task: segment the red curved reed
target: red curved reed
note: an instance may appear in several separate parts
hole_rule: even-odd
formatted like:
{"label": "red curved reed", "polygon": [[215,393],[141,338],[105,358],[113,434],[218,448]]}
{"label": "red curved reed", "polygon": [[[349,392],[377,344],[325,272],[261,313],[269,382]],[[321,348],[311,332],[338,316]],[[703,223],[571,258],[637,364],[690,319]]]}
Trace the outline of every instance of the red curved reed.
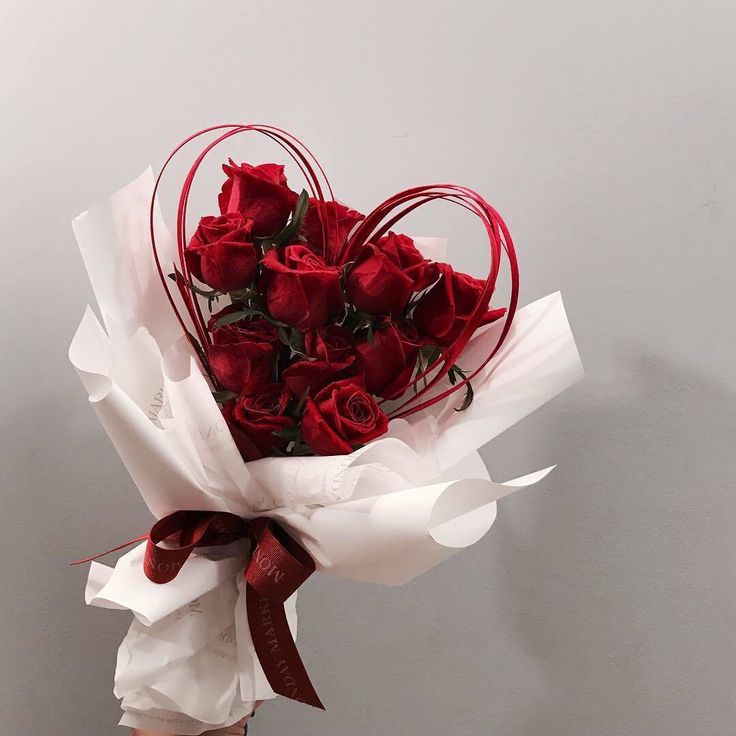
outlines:
{"label": "red curved reed", "polygon": [[[426,380],[426,384],[412,394],[390,412],[389,418],[403,418],[429,407],[467,385],[494,357],[507,337],[518,305],[519,275],[515,250],[508,228],[496,210],[478,193],[466,187],[452,184],[433,184],[408,189],[392,196],[377,206],[352,232],[338,257],[336,266],[350,262],[365,243],[378,239],[412,211],[430,202],[440,200],[461,206],[477,216],[484,225],[489,242],[490,266],[482,292],[464,328],[453,342],[443,350],[438,358],[407,385],[407,390]],[[312,198],[322,203],[326,202],[325,190],[333,201],[334,195],[324,170],[309,149],[292,135],[274,126],[258,124],[224,124],[206,128],[191,135],[175,147],[164,163],[155,183],[150,206],[150,229],[152,250],[158,273],[170,304],[182,329],[198,355],[203,368],[215,387],[219,387],[206,359],[210,338],[198,299],[189,288],[191,278],[184,255],[187,243],[186,224],[188,200],[195,177],[203,161],[216,146],[235,135],[246,132],[257,132],[276,142],[295,162],[305,179]],[[185,177],[179,197],[176,225],[178,264],[175,268],[180,295],[197,336],[193,335],[171,292],[157,251],[154,218],[156,197],[163,174],[175,156],[190,142],[208,133],[218,133],[217,137],[206,145],[198,155]],[[449,372],[476,330],[481,325],[487,304],[495,290],[504,252],[508,262],[511,287],[509,303],[499,338],[482,362],[461,380],[431,396],[427,396]],[[337,214],[333,222],[322,206],[316,209],[325,243],[328,235],[338,232]]]}

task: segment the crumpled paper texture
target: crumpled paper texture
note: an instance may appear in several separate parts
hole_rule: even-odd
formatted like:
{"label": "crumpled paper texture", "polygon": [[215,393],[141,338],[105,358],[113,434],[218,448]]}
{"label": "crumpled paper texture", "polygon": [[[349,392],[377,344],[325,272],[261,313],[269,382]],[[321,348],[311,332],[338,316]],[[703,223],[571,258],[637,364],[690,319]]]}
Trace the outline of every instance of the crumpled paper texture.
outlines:
{"label": "crumpled paper texture", "polygon": [[[475,397],[470,409],[456,413],[457,394],[410,418],[391,421],[389,433],[348,456],[269,458],[244,464],[163,293],[150,251],[148,211],[154,178],[150,168],[132,183],[74,220],[74,228],[103,321],[88,307],[68,352],[99,418],[155,518],[182,509],[223,510],[247,517],[266,515],[278,520],[312,556],[320,573],[391,585],[405,583],[483,537],[495,520],[497,500],[544,477],[551,467],[506,483],[492,482],[476,450],[582,377],[582,367],[558,292],[521,309],[500,352],[474,381]],[[241,573],[248,553],[243,542],[193,555],[173,582],[155,585],[142,574],[143,543],[121,557],[114,568],[92,562],[85,594],[88,605],[131,610],[134,622],[119,649],[114,688],[124,711],[121,725],[190,735],[231,724],[250,712],[255,701],[275,697],[257,660],[248,630]],[[460,359],[464,368],[479,364],[496,338],[501,325],[490,325],[477,331]],[[175,249],[157,210],[156,225],[162,262],[173,262]],[[444,258],[445,241],[437,237],[416,240],[430,257]],[[290,624],[296,634],[295,594],[286,605]]]}

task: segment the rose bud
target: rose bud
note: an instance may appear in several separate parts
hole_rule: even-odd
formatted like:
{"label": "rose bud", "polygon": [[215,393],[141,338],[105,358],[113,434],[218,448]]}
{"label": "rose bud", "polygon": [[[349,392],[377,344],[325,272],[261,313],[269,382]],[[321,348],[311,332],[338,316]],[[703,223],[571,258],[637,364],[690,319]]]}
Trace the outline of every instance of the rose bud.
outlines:
{"label": "rose bud", "polygon": [[294,418],[284,415],[291,397],[285,386],[278,384],[270,384],[262,387],[255,392],[242,394],[232,403],[231,420],[238,430],[247,437],[250,442],[244,442],[242,436],[237,443],[246,460],[251,460],[272,455],[277,450],[285,448],[287,442],[273,433],[294,426]]}
{"label": "rose bud", "polygon": [[357,223],[364,219],[364,215],[338,202],[332,201],[326,201],[310,198],[309,206],[302,225],[301,234],[307,239],[307,244],[312,251],[323,257],[327,264],[335,264],[341,251],[347,238]]}
{"label": "rose bud", "polygon": [[272,248],[261,261],[264,268],[263,280],[268,310],[274,318],[302,330],[320,327],[334,319],[343,310],[344,302],[339,281],[340,273],[338,268],[326,264],[323,259],[303,245],[290,245],[283,248]]}
{"label": "rose bud", "polygon": [[217,319],[233,310],[229,307],[213,316],[209,323],[213,331],[213,343],[208,350],[208,360],[215,376],[224,389],[236,392],[252,391],[272,381],[272,370],[282,346],[275,327],[263,318],[250,321],[243,320],[214,329]]}
{"label": "rose bud", "polygon": [[305,335],[305,353],[310,359],[298,360],[283,371],[282,378],[295,397],[300,398],[308,388],[312,397],[330,382],[354,373],[355,369],[355,356],[352,349],[353,338],[352,333],[339,325],[330,325],[326,327],[308,331]]}
{"label": "rose bud", "polygon": [[423,289],[430,285],[433,280],[434,270],[413,244],[412,240],[407,236],[390,233],[375,244],[367,243],[359,252],[346,280],[346,291],[350,300],[359,310],[372,314],[400,314],[405,308],[412,293]]}
{"label": "rose bud", "polygon": [[210,216],[202,218],[185,252],[186,263],[192,274],[200,281],[219,291],[226,292],[246,287],[252,282],[255,276],[258,256],[251,240],[252,221],[243,217],[240,213],[229,213],[218,217]]}
{"label": "rose bud", "polygon": [[419,342],[416,330],[410,323],[404,320],[397,322],[387,319],[373,332],[372,341],[363,336],[354,346],[360,370],[364,376],[366,388],[370,393],[388,399],[396,398],[404,392],[412,377],[416,364],[419,347]]}
{"label": "rose bud", "polygon": [[305,406],[301,424],[303,438],[312,450],[320,455],[347,454],[353,451],[353,446],[363,444],[384,434],[388,427],[388,419],[374,399],[365,389],[360,378],[346,378],[324,387],[314,398],[308,397]]}
{"label": "rose bud", "polygon": [[221,214],[239,212],[245,217],[253,220],[252,233],[259,238],[277,234],[285,225],[295,206],[298,196],[295,192],[288,188],[283,166],[270,163],[254,166],[244,163],[238,166],[232,160],[222,168],[228,177],[223,186],[218,199]]}
{"label": "rose bud", "polygon": [[[413,320],[419,332],[427,341],[442,346],[450,345],[458,336],[468,322],[485,286],[485,281],[453,270],[449,264],[437,264],[439,268],[440,278],[436,285],[420,300],[413,313]],[[481,325],[487,324],[505,315],[505,308],[488,310],[490,294],[484,303]]]}

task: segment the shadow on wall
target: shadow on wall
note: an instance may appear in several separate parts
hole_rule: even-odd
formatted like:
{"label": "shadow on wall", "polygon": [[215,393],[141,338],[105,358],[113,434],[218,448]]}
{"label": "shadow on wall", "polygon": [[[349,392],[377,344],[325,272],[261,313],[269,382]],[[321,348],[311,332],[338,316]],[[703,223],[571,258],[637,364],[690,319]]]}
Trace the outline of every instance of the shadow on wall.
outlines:
{"label": "shadow on wall", "polygon": [[541,416],[552,424],[534,433],[552,443],[550,455],[562,463],[551,482],[558,490],[510,497],[494,531],[500,566],[498,592],[511,631],[537,671],[539,697],[527,702],[517,715],[514,732],[528,736],[584,736],[733,734],[736,712],[732,690],[736,679],[736,638],[733,634],[736,605],[736,558],[733,541],[736,524],[735,452],[736,398],[733,393],[689,369],[628,345],[620,354],[633,356],[623,368],[633,382],[632,391],[613,394],[587,378],[583,389],[605,399],[599,404]]}

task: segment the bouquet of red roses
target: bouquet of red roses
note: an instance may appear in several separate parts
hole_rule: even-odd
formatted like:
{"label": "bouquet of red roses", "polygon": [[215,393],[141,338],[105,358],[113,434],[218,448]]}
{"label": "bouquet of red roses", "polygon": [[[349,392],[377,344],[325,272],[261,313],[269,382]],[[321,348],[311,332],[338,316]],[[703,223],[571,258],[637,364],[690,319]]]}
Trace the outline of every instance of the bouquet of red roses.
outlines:
{"label": "bouquet of red roses", "polygon": [[[232,161],[223,167],[227,176],[218,199],[220,214],[203,217],[185,250],[182,269],[173,276],[185,294],[190,290],[206,299],[209,310],[223,300],[230,302],[198,326],[202,342],[196,346],[239,450],[246,461],[274,455],[347,454],[387,432],[389,416],[399,416],[412,402],[441,357],[465,333],[502,317],[507,309],[488,309],[491,294],[484,281],[456,271],[449,264],[425,259],[408,235],[382,231],[370,233],[362,214],[338,202],[313,198],[305,191],[298,195],[288,187],[283,165],[235,165]],[[446,372],[450,381],[463,381],[465,374],[454,362]],[[473,396],[469,381],[461,408],[468,408]],[[411,393],[388,413],[388,403]],[[191,317],[200,320],[195,308]]]}
{"label": "bouquet of red roses", "polygon": [[[156,521],[113,568],[92,561],[86,591],[88,604],[132,611],[134,620],[118,654],[114,691],[122,701],[124,726],[192,735],[240,721],[260,701],[279,695],[322,708],[296,648],[296,590],[314,572],[392,585],[404,583],[481,538],[494,522],[497,500],[544,477],[550,468],[502,484],[491,480],[477,449],[583,375],[559,293],[517,310],[519,271],[510,232],[494,208],[479,193],[455,184],[419,186],[391,196],[365,216],[337,201],[322,168],[298,139],[271,125],[228,125],[197,132],[174,150],[155,181],[150,170],[113,196],[78,217],[73,224],[103,321],[87,309],[69,352],[97,414]],[[290,188],[281,164],[226,164],[216,214],[207,214],[189,233],[187,211],[192,185],[200,166],[215,147],[242,133],[266,135],[286,152],[306,182],[300,194]],[[446,261],[444,240],[400,234],[400,220],[423,205],[437,202],[459,205],[481,221],[490,259],[488,274],[482,279],[457,271]],[[156,194],[169,162],[186,145],[208,133],[214,137],[197,155],[182,184],[173,237],[164,225]],[[509,280],[507,304],[490,307],[500,277]]]}

